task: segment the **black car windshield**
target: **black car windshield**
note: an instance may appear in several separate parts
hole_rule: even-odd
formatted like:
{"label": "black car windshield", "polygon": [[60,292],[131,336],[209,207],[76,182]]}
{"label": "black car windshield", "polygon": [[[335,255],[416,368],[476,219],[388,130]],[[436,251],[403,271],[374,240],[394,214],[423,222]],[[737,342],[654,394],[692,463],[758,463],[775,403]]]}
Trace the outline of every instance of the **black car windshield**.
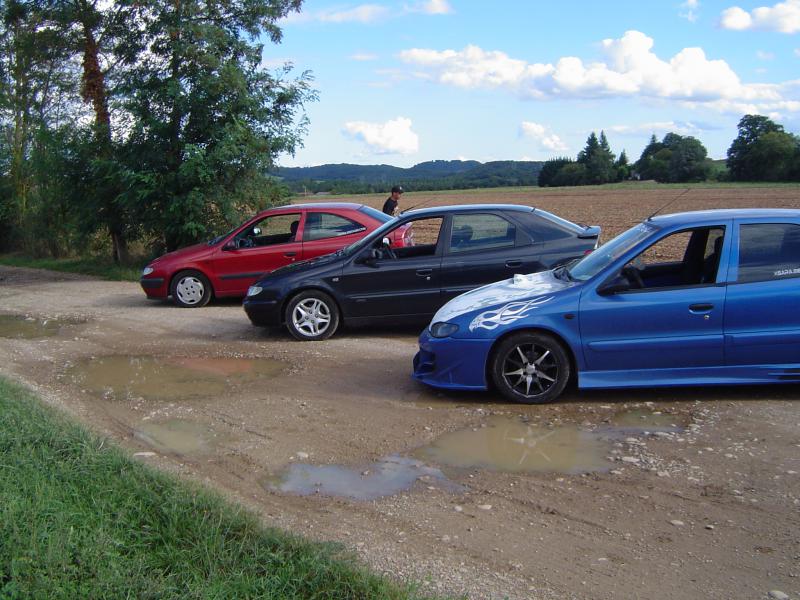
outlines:
{"label": "black car windshield", "polygon": [[391,218],[391,220],[386,222],[370,234],[348,246],[347,246],[340,250],[341,253],[346,256],[350,256],[372,243],[375,239],[382,238],[388,230],[393,229],[396,223],[397,218]]}
{"label": "black car windshield", "polygon": [[568,268],[570,277],[574,280],[585,281],[593,277],[609,264],[614,261],[657,229],[653,224],[644,222],[624,232],[595,250],[573,265]]}

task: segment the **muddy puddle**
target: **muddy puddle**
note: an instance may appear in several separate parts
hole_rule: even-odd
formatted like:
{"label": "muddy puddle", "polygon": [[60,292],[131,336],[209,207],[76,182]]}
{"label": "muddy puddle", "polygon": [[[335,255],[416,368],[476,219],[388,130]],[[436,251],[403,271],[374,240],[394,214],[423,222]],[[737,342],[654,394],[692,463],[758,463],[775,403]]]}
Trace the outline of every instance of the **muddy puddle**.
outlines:
{"label": "muddy puddle", "polygon": [[63,326],[71,324],[65,320],[55,319],[39,319],[28,316],[4,314],[0,316],[0,338],[27,339],[33,339],[45,337],[49,337],[57,335]]}
{"label": "muddy puddle", "polygon": [[226,441],[227,437],[218,435],[212,428],[200,423],[178,419],[172,419],[161,423],[151,422],[143,423],[134,430],[134,438],[163,453],[186,454],[206,454],[211,452],[222,442]]}
{"label": "muddy puddle", "polygon": [[142,398],[149,400],[180,401],[227,395],[240,386],[247,385],[254,389],[259,385],[268,386],[270,381],[280,374],[286,366],[282,361],[262,358],[190,357],[123,356],[97,357],[83,360],[68,370],[68,377],[83,389],[105,399],[118,401]]}
{"label": "muddy puddle", "polygon": [[463,491],[463,487],[448,480],[441,471],[412,458],[393,455],[361,468],[346,467],[337,465],[323,465],[319,466],[297,463],[293,464],[283,473],[275,477],[264,478],[261,483],[267,490],[284,492],[302,495],[310,495],[315,494],[340,497],[356,500],[371,500],[408,490],[418,484],[441,488],[454,493]]}
{"label": "muddy puddle", "polygon": [[597,428],[585,428],[572,424],[553,426],[530,424],[517,419],[505,417],[491,417],[482,427],[457,431],[443,436],[431,444],[414,452],[414,457],[427,462],[460,469],[484,469],[508,472],[527,472],[573,474],[609,471],[614,465],[607,457],[613,448],[613,444],[626,436],[655,431],[679,431],[671,415],[658,415],[642,411],[618,414],[608,425]]}

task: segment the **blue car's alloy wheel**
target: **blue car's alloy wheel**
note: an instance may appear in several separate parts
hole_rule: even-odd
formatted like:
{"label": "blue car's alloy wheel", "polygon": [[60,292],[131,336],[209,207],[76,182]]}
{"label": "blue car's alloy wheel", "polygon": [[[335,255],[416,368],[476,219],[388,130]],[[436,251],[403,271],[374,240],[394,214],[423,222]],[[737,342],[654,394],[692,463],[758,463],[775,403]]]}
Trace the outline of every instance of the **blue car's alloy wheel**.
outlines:
{"label": "blue car's alloy wheel", "polygon": [[491,362],[491,375],[496,386],[503,395],[516,402],[525,403],[544,403],[553,401],[561,394],[570,378],[570,362],[562,345],[550,335],[530,332],[523,332],[509,337],[502,341],[494,353]]}

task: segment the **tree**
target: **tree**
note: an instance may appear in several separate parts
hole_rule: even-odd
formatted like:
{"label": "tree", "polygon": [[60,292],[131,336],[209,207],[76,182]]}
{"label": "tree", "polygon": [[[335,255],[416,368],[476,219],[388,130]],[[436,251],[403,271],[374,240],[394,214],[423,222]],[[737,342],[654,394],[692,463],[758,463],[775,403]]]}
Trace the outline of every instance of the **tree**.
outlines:
{"label": "tree", "polygon": [[664,142],[671,152],[667,169],[667,182],[695,182],[707,179],[709,168],[706,163],[707,151],[701,142],[692,136],[682,137],[675,134],[667,134],[675,136],[668,141],[665,135]]}
{"label": "tree", "polygon": [[616,180],[616,171],[614,167],[614,154],[612,153],[604,132],[601,131],[599,140],[593,131],[587,139],[585,148],[578,154],[577,162],[585,166],[586,178],[588,184],[601,184],[610,182]]}
{"label": "tree", "polygon": [[566,165],[574,162],[571,158],[561,157],[560,158],[550,159],[544,163],[538,177],[538,187],[547,187],[553,185],[553,180],[560,170]]}
{"label": "tree", "polygon": [[125,164],[123,175],[126,184],[125,207],[138,211],[140,220],[150,231],[162,233],[168,250],[198,240],[237,217],[236,210],[263,205],[270,200],[264,190],[276,189],[267,175],[279,153],[293,153],[305,131],[306,119],[296,119],[305,102],[315,99],[308,72],[289,80],[290,66],[273,75],[261,68],[263,47],[255,41],[263,34],[276,43],[282,38],[277,20],[300,8],[301,0],[174,0],[170,1],[146,0],[147,58],[143,57],[123,75],[121,104],[130,116],[131,133],[121,149]]}
{"label": "tree", "polygon": [[630,178],[631,168],[625,150],[623,149],[614,165],[615,171],[616,172],[615,181],[622,181]]}
{"label": "tree", "polygon": [[770,165],[762,162],[764,154],[754,155],[752,151],[754,146],[762,136],[771,133],[784,133],[783,127],[764,116],[747,114],[738,123],[738,135],[734,140],[727,152],[727,164],[731,179],[741,181],[753,181],[764,180],[766,176],[766,171],[770,169]]}

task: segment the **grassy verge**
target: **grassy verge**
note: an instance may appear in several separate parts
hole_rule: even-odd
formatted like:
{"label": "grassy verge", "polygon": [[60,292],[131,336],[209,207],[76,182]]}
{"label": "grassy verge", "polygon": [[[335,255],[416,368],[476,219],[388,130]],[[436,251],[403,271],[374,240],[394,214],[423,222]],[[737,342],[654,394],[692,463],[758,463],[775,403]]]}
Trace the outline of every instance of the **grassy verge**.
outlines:
{"label": "grassy verge", "polygon": [[138,281],[144,264],[140,266],[119,266],[108,260],[96,257],[61,259],[44,258],[38,259],[12,254],[0,255],[0,264],[11,266],[45,269],[56,271],[85,274],[117,281]]}
{"label": "grassy verge", "polygon": [[68,421],[26,391],[0,377],[0,599],[113,598],[151,598],[370,599],[419,598],[412,589],[399,587],[359,567],[335,545],[314,544],[261,525],[254,516],[208,492],[128,459],[123,452]]}

